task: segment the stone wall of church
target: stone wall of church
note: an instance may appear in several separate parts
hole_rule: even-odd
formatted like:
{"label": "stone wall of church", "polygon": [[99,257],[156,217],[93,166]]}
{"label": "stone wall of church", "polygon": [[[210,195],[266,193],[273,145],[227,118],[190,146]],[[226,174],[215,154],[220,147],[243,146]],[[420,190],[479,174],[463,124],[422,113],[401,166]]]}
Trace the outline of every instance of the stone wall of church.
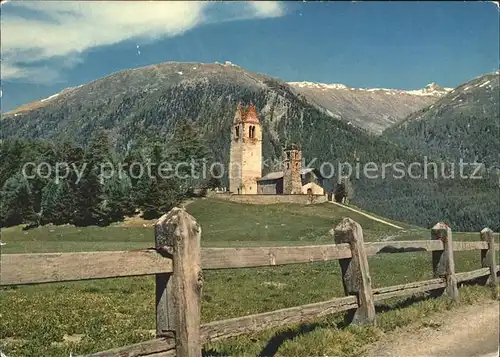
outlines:
{"label": "stone wall of church", "polygon": [[221,193],[214,196],[215,198],[233,202],[249,204],[277,204],[281,203],[302,204],[315,204],[327,202],[328,198],[327,195],[306,195],[302,194],[294,195],[296,194],[290,195],[257,194],[249,195],[242,195],[223,193]]}

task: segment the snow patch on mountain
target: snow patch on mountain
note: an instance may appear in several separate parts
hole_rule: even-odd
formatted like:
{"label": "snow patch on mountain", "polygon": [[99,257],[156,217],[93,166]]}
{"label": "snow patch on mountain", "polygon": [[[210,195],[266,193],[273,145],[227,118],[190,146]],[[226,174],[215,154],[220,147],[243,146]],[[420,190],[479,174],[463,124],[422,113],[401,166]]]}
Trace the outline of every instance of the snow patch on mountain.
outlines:
{"label": "snow patch on mountain", "polygon": [[60,93],[56,93],[56,94],[50,96],[44,99],[41,99],[40,102],[44,102],[52,99],[60,95]]}
{"label": "snow patch on mountain", "polygon": [[492,81],[489,80],[485,82],[478,86],[481,88],[487,85]]}
{"label": "snow patch on mountain", "polygon": [[439,86],[434,82],[429,84],[424,88],[415,90],[403,90],[399,89],[377,88],[357,88],[349,87],[343,84],[333,83],[335,84],[330,84],[311,82],[307,82],[304,81],[300,82],[288,82],[288,84],[294,87],[305,88],[311,88],[323,90],[329,90],[333,89],[344,90],[356,91],[377,92],[383,92],[390,95],[403,94],[413,95],[420,96],[443,96],[449,92],[453,90],[453,88],[443,88]]}
{"label": "snow patch on mountain", "polygon": [[322,83],[308,82],[305,81],[301,82],[288,82],[288,84],[294,86],[304,88],[308,88],[327,89],[353,89],[341,84],[326,84]]}

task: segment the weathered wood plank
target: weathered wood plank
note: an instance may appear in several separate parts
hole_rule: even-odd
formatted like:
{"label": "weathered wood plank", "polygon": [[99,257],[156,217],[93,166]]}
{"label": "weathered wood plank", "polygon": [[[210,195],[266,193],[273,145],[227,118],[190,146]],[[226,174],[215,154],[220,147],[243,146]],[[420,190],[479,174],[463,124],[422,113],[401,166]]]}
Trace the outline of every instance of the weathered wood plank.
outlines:
{"label": "weathered wood plank", "polygon": [[[302,246],[234,248],[202,248],[202,267],[207,270],[214,269],[237,268],[268,266],[336,260],[340,259],[351,258],[351,253],[348,244],[339,244],[337,245],[324,245]],[[428,241],[419,240],[421,241],[407,241],[373,242],[365,243],[365,251],[367,256],[386,253],[403,253],[421,251],[438,251],[443,250],[443,244],[440,240]],[[478,241],[476,242],[454,242],[454,251],[460,251],[482,249],[486,247],[486,243]]]}
{"label": "weathered wood plank", "polygon": [[[490,269],[489,267],[487,268],[483,268],[471,271],[466,272],[456,273],[456,277],[458,282],[464,282],[462,281],[472,280],[481,277],[488,276],[490,273]],[[498,271],[498,268],[494,270]],[[496,276],[496,271],[495,274]]]}
{"label": "weathered wood plank", "polygon": [[415,282],[387,287],[379,288],[373,290],[374,296],[374,301],[379,301],[388,299],[393,297],[404,296],[408,296],[423,292],[425,292],[445,287],[446,283],[443,279],[432,279],[430,280]]}
{"label": "weathered wood plank", "polygon": [[478,250],[487,248],[487,243],[480,241],[453,241],[453,250],[456,251],[463,251]]}
{"label": "weathered wood plank", "polygon": [[435,279],[433,279],[422,281],[413,282],[404,284],[397,285],[386,287],[384,287],[373,289],[373,293],[378,295],[406,289],[410,289],[417,288],[425,286],[439,284],[443,284],[445,283],[443,279],[439,278]]}
{"label": "weathered wood plank", "polygon": [[218,321],[208,323],[201,326],[202,339],[204,343],[217,340],[260,331],[267,329],[294,324],[302,323],[311,319],[358,307],[357,300],[355,296],[349,296],[330,300],[322,302],[309,304],[295,307],[241,317]]}
{"label": "weathered wood plank", "polygon": [[355,294],[359,305],[358,309],[354,312],[351,323],[356,324],[361,324],[368,323],[375,324],[375,310],[371,285],[368,262],[365,250],[363,234],[361,226],[356,222],[349,218],[345,218],[334,228],[334,239],[336,244],[348,243],[350,247],[352,258],[340,259],[339,262],[341,269],[344,288],[346,295]]}
{"label": "weathered wood plank", "polygon": [[437,223],[431,230],[431,240],[439,240],[443,242],[444,249],[441,251],[435,251],[432,253],[433,269],[434,278],[443,277],[446,279],[446,286],[445,290],[447,295],[454,300],[458,300],[459,295],[455,273],[455,268],[453,250],[454,245],[453,244],[451,228],[443,223]]}
{"label": "weathered wood plank", "polygon": [[170,259],[165,259],[153,249],[149,250],[97,252],[58,253],[20,254],[2,254],[1,267],[0,285],[17,285],[54,282],[59,282],[92,279],[147,275],[172,271],[172,263]]}
{"label": "weathered wood plank", "polygon": [[373,242],[365,243],[365,250],[367,255],[369,256],[377,254],[390,253],[403,253],[421,251],[433,251],[442,250],[443,246],[442,242],[438,241],[430,241],[419,240],[415,241],[399,241],[377,242]]}
{"label": "weathered wood plank", "polygon": [[495,242],[492,230],[488,228],[484,228],[480,233],[481,239],[487,246],[486,248],[481,250],[481,259],[482,267],[488,267],[490,271],[489,277],[486,282],[489,286],[495,287],[498,282],[496,271],[496,261]]}
{"label": "weathered wood plank", "polygon": [[157,338],[165,333],[171,331],[175,333],[176,353],[177,357],[201,357],[200,323],[201,315],[201,295],[203,280],[201,266],[201,253],[200,249],[201,237],[201,228],[193,217],[183,209],[175,207],[167,214],[162,216],[155,225],[155,238],[157,247],[161,247],[167,254],[171,254],[173,262],[173,274],[165,281],[161,281],[157,291]]}
{"label": "weathered wood plank", "polygon": [[175,342],[173,336],[171,337],[160,338],[127,346],[96,353],[85,355],[85,357],[137,357],[150,356],[154,354],[161,353],[170,353],[170,356],[175,356]]}
{"label": "weathered wood plank", "polygon": [[341,246],[329,245],[299,246],[273,247],[231,248],[202,248],[202,265],[203,269],[213,269],[236,268],[268,266],[325,261],[348,257],[351,255],[349,246],[346,244]]}
{"label": "weathered wood plank", "polygon": [[[365,248],[367,255],[371,255],[383,253],[402,253],[418,251],[439,251],[444,249],[443,242],[439,240],[430,240],[428,241],[418,240],[416,241],[400,241],[378,242],[373,242],[365,243]],[[463,251],[487,249],[487,243],[480,241],[453,241],[453,251]]]}
{"label": "weathered wood plank", "polygon": [[[392,297],[401,296],[412,295],[416,293],[428,291],[445,287],[446,283],[444,279],[438,278],[439,279],[434,279],[392,286],[373,289],[374,299],[376,301],[384,300]],[[473,271],[457,273],[455,274],[457,282],[461,282],[475,279],[489,274],[490,272],[489,268],[481,268]],[[495,270],[495,274],[499,271],[500,267],[497,265]]]}
{"label": "weathered wood plank", "polygon": [[176,353],[175,350],[171,350],[171,351],[156,353],[145,356],[147,357],[176,357]]}

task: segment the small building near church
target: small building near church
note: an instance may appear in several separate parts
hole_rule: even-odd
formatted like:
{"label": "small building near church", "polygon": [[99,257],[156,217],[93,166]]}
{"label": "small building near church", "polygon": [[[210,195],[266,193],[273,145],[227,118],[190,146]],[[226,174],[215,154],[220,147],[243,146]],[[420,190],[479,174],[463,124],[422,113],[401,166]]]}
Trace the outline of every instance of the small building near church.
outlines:
{"label": "small building near church", "polygon": [[[301,169],[300,176],[300,192],[296,192],[295,194],[306,194],[323,195],[325,192],[323,186],[323,178],[318,170],[313,168]],[[258,194],[284,194],[284,174],[283,170],[278,172],[271,172],[258,180]]]}

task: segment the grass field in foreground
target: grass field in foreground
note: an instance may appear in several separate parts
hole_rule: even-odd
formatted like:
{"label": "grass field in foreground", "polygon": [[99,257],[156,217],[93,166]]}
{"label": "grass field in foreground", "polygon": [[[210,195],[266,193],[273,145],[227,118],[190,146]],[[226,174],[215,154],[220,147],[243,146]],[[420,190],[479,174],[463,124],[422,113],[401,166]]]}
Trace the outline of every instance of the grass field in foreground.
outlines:
{"label": "grass field in foreground", "polygon": [[[30,356],[59,357],[94,352],[150,339],[154,324],[154,277],[129,278],[5,288],[0,290],[0,349],[8,356]],[[253,206],[210,200],[199,200],[187,207],[201,225],[203,246],[313,244],[329,243],[332,239],[328,232],[344,215],[353,218],[363,226],[367,240],[378,240],[391,235],[401,239],[430,239],[428,230],[405,226],[410,230],[402,233],[395,229],[330,204],[314,206],[283,205],[269,206]],[[206,271],[202,302],[202,320],[205,322],[316,302],[343,295],[338,261],[264,268]],[[377,338],[379,333],[418,319],[426,313],[449,306],[446,299],[424,300],[408,308],[379,313],[380,323],[378,328],[338,328],[341,315],[330,316],[298,329],[292,326],[210,344],[207,349],[218,355],[244,356],[269,355],[296,357],[315,355],[359,356],[364,344]],[[25,232],[16,227],[2,230],[2,240],[7,243],[4,253],[44,251],[123,250],[152,246],[153,228],[133,227],[79,228],[65,226],[61,227],[44,227]],[[368,258],[374,287],[386,286],[431,278],[431,254],[424,252],[379,255]],[[478,251],[456,253],[457,272],[480,268]],[[477,287],[468,287],[461,290],[464,303],[489,297],[489,289]],[[479,234],[454,234],[455,239],[478,240]],[[388,306],[399,306],[400,300],[393,300]]]}

